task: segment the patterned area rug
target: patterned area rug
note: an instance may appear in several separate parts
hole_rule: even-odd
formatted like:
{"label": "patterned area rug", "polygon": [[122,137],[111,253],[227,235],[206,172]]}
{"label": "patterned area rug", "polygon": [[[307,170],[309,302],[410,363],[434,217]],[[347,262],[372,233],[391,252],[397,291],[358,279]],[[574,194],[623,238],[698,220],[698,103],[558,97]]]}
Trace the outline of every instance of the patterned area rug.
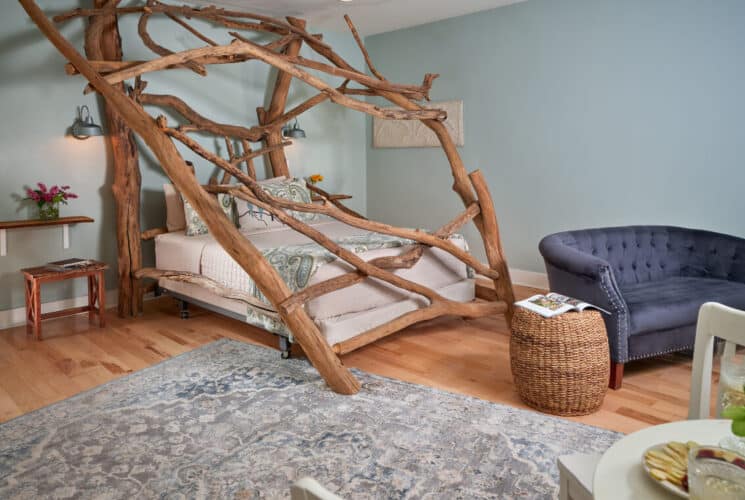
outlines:
{"label": "patterned area rug", "polygon": [[567,452],[601,452],[620,437],[617,433],[467,397],[358,372],[364,388],[354,397],[332,394],[309,364],[302,360],[281,361],[276,351],[228,340],[222,340],[0,425],[0,498],[287,498],[292,481],[310,475],[344,498],[552,498],[558,496],[557,456]]}

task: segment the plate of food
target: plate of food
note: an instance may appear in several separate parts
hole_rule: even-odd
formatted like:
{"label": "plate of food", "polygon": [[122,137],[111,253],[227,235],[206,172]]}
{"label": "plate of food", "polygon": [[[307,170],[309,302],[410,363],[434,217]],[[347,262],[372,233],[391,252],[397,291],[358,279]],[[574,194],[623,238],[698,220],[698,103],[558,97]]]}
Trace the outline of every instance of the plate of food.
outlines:
{"label": "plate of food", "polygon": [[690,441],[686,443],[674,442],[658,444],[647,449],[643,454],[642,465],[648,476],[662,487],[681,498],[689,498],[687,469],[688,465],[688,454],[691,448],[699,447],[698,443]]}

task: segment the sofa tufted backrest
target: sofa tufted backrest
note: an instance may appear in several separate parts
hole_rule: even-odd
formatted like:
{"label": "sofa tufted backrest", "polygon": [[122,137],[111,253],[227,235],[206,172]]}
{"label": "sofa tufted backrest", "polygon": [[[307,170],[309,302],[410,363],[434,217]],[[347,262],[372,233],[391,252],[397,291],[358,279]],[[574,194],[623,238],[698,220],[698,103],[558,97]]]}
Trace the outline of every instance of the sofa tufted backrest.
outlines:
{"label": "sofa tufted backrest", "polygon": [[745,240],[728,235],[707,231],[668,226],[628,226],[570,231],[554,234],[563,244],[605,260],[609,263],[619,286],[663,279],[674,276],[704,277],[745,282]]}

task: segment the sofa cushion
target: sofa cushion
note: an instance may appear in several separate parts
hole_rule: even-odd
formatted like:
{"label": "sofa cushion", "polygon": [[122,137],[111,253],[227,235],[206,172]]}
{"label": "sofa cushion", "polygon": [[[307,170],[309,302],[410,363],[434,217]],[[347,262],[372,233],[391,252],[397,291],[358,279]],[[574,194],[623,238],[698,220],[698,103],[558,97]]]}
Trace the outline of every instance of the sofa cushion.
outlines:
{"label": "sofa cushion", "polygon": [[663,280],[625,285],[620,290],[627,304],[630,315],[630,335],[636,335],[659,330],[665,330],[695,323],[700,306],[705,302],[714,301],[740,309],[745,309],[745,284],[736,282],[706,278],[684,277],[672,277]]}

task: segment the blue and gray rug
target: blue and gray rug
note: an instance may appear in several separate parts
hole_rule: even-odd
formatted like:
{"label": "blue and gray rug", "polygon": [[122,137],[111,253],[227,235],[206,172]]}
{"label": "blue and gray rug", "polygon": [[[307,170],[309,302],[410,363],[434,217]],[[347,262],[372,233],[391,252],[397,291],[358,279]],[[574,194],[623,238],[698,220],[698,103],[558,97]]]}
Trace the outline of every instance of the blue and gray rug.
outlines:
{"label": "blue and gray rug", "polygon": [[292,481],[310,475],[344,498],[550,498],[558,496],[557,456],[572,452],[600,452],[620,437],[615,433],[497,404],[358,372],[363,388],[356,396],[339,396],[330,391],[308,363],[301,360],[280,361],[276,351],[224,339],[1,425],[0,430],[0,498],[287,498]]}

